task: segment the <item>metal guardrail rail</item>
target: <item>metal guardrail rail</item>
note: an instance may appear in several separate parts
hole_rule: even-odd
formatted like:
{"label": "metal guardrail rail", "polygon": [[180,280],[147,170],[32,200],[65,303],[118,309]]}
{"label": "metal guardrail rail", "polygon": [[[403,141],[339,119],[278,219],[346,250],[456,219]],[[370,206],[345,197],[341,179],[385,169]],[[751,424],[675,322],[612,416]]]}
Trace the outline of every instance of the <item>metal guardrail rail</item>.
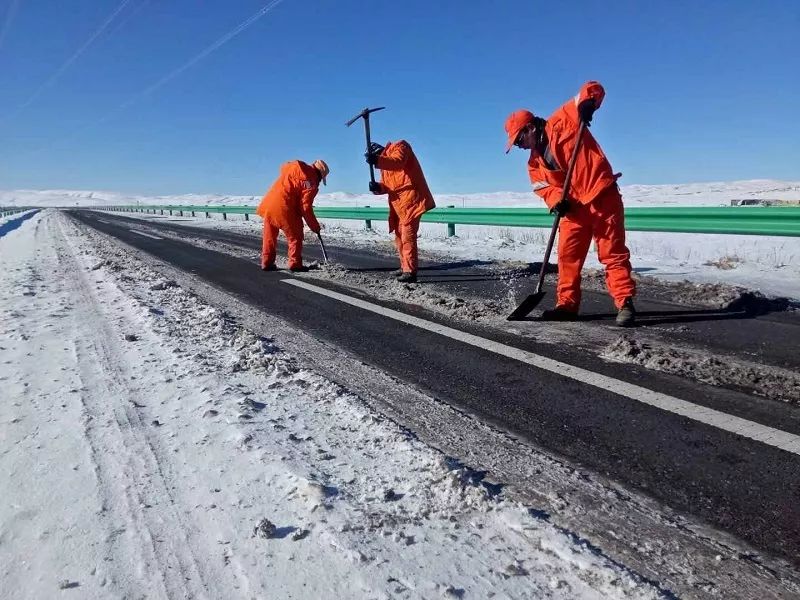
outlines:
{"label": "metal guardrail rail", "polygon": [[[625,213],[626,230],[633,231],[784,236],[800,237],[800,207],[788,206],[725,206],[721,207],[652,207],[626,208]],[[422,218],[422,222],[447,224],[449,237],[455,235],[455,225],[475,225],[505,227],[550,228],[553,218],[545,208],[472,208],[440,207],[427,212]],[[199,212],[209,218],[212,213],[222,214],[225,220],[228,215],[241,214],[248,220],[250,215],[255,214],[255,206],[242,206],[126,205],[122,206],[96,207],[92,209],[115,211],[187,215],[196,216]],[[388,207],[314,207],[317,218],[328,219],[362,220],[370,230],[372,221],[388,221]]]}
{"label": "metal guardrail rail", "polygon": [[22,212],[26,211],[31,210],[31,207],[0,207],[0,218],[1,218]]}

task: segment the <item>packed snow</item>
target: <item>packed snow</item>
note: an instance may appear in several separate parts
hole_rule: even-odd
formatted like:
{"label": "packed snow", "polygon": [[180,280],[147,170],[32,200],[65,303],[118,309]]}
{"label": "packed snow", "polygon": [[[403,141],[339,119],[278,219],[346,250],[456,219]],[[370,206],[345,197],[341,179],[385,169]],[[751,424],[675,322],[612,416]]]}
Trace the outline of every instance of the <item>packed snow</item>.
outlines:
{"label": "packed snow", "polygon": [[42,211],[0,238],[1,378],[4,391],[0,414],[0,585],[4,598],[48,598],[72,593],[75,597],[384,598],[656,598],[663,594],[620,564],[543,520],[532,510],[486,488],[461,467],[368,408],[357,396],[322,377],[267,339],[260,338],[140,260],[131,250],[81,229],[57,211]]}

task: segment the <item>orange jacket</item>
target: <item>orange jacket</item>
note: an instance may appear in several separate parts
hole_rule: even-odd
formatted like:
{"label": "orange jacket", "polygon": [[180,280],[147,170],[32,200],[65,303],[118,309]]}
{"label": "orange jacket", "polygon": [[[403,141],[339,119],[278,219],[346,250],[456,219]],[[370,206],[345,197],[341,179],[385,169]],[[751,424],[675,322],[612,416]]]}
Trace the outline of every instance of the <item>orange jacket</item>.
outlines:
{"label": "orange jacket", "polygon": [[400,223],[406,226],[436,205],[420,165],[410,145],[404,139],[397,142],[388,142],[376,164],[382,175],[381,182],[388,195],[390,211],[389,220],[389,232],[394,231]]}
{"label": "orange jacket", "polygon": [[[558,168],[554,170],[547,165],[542,157],[537,155],[532,150],[528,165],[529,175],[535,193],[543,198],[548,207],[552,208],[560,200],[568,166],[577,138],[580,122],[577,107],[584,99],[595,98],[598,109],[603,100],[605,93],[601,84],[595,81],[589,81],[582,86],[578,94],[553,113],[546,122],[545,129],[548,139],[550,152]],[[586,128],[576,161],[568,194],[569,197],[583,204],[591,203],[603,190],[616,183],[616,178],[609,162],[590,131]]]}
{"label": "orange jacket", "polygon": [[318,192],[320,180],[319,172],[313,167],[301,161],[297,160],[285,163],[281,166],[280,175],[262,199],[255,212],[264,219],[268,219],[276,226],[284,230],[302,228],[302,219],[304,219],[310,229],[317,234],[321,229],[313,211],[313,201]]}

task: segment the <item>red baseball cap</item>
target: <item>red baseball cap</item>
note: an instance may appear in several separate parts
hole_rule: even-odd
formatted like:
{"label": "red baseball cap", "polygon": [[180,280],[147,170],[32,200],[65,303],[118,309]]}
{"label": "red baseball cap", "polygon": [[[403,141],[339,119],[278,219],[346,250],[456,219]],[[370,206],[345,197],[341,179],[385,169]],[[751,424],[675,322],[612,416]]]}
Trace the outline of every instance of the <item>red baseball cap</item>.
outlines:
{"label": "red baseball cap", "polygon": [[533,122],[534,118],[534,114],[527,110],[522,109],[514,112],[508,117],[505,123],[505,129],[508,135],[508,139],[505,151],[507,154],[514,144],[521,130],[529,124]]}

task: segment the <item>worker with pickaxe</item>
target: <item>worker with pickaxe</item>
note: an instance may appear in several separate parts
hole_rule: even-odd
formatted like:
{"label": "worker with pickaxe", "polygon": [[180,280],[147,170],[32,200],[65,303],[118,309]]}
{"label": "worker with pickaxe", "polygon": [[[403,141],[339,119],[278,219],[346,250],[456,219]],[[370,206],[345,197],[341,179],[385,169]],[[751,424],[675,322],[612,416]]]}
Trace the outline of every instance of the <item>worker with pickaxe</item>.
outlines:
{"label": "worker with pickaxe", "polygon": [[[401,268],[394,274],[399,282],[412,283],[417,280],[418,258],[417,238],[421,218],[424,213],[435,207],[435,203],[418,160],[409,143],[404,140],[389,142],[384,146],[370,141],[369,115],[382,108],[371,109],[367,108],[346,123],[349,126],[360,118],[364,118],[367,143],[365,157],[370,167],[371,178],[368,189],[375,195],[387,194],[389,206],[389,232],[395,232],[395,245],[399,256]],[[374,167],[381,169],[381,181],[377,182],[374,175]]]}
{"label": "worker with pickaxe", "polygon": [[388,142],[385,147],[373,142],[365,155],[367,163],[381,170],[381,182],[370,182],[369,189],[374,195],[388,194],[389,212],[389,232],[395,232],[395,245],[399,256],[401,269],[396,274],[398,282],[414,283],[417,279],[418,259],[417,237],[422,214],[435,207],[435,202],[417,158],[408,142],[402,140],[395,142]]}

